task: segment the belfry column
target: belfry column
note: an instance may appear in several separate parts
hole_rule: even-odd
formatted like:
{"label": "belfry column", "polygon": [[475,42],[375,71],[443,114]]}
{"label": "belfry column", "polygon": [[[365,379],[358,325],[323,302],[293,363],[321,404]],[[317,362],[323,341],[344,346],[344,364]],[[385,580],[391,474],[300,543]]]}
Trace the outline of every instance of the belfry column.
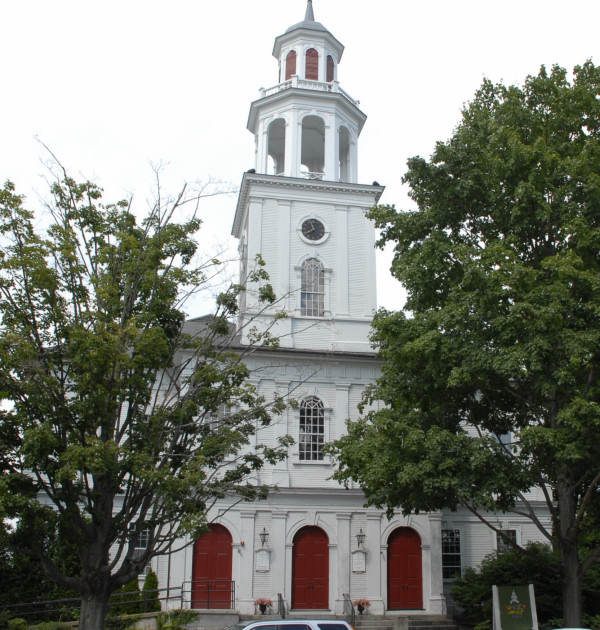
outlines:
{"label": "belfry column", "polygon": [[324,177],[326,180],[335,181],[338,179],[337,172],[338,171],[336,147],[337,143],[336,141],[337,131],[334,121],[329,118],[325,120],[325,138],[324,169]]}

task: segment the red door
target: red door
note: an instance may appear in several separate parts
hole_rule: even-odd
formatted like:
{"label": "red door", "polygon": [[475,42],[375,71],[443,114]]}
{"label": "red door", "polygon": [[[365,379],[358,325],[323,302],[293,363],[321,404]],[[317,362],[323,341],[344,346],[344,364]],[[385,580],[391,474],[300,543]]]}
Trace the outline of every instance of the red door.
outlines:
{"label": "red door", "polygon": [[422,594],[422,565],[421,542],[419,535],[411,528],[402,527],[395,530],[388,539],[388,610],[394,610],[423,609]]}
{"label": "red door", "polygon": [[292,589],[292,609],[329,609],[328,596],[329,550],[329,543],[327,535],[319,527],[304,527],[295,535],[293,544]]}
{"label": "red door", "polygon": [[226,528],[220,525],[210,524],[210,531],[198,538],[194,544],[192,580],[192,608],[204,608],[227,609],[231,608],[232,592],[232,537]]}

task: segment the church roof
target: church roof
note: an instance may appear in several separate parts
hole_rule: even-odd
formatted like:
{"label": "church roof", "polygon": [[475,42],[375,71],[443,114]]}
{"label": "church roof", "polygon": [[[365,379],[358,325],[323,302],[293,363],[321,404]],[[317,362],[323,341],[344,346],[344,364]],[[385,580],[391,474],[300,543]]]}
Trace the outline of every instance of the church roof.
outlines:
{"label": "church roof", "polygon": [[304,20],[300,22],[289,27],[285,32],[288,33],[295,30],[300,28],[305,29],[321,31],[329,33],[328,29],[324,27],[321,23],[315,21],[313,9],[312,4],[312,0],[308,0],[306,12]]}

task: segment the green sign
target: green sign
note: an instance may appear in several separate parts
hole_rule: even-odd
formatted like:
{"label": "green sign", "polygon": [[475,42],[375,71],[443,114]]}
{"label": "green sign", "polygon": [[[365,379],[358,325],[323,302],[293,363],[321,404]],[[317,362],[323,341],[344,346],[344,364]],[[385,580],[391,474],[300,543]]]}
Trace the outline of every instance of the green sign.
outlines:
{"label": "green sign", "polygon": [[535,602],[532,586],[524,586],[506,586],[494,587],[495,592],[494,595],[495,621],[499,619],[499,627],[495,630],[531,630],[537,627],[537,617],[535,607]]}

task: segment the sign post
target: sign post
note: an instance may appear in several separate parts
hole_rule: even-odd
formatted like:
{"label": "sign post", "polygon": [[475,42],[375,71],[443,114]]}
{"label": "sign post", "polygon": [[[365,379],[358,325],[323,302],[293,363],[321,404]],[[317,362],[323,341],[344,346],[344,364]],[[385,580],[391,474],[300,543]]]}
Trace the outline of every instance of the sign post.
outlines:
{"label": "sign post", "polygon": [[493,586],[493,630],[538,630],[538,625],[533,583],[526,586]]}

